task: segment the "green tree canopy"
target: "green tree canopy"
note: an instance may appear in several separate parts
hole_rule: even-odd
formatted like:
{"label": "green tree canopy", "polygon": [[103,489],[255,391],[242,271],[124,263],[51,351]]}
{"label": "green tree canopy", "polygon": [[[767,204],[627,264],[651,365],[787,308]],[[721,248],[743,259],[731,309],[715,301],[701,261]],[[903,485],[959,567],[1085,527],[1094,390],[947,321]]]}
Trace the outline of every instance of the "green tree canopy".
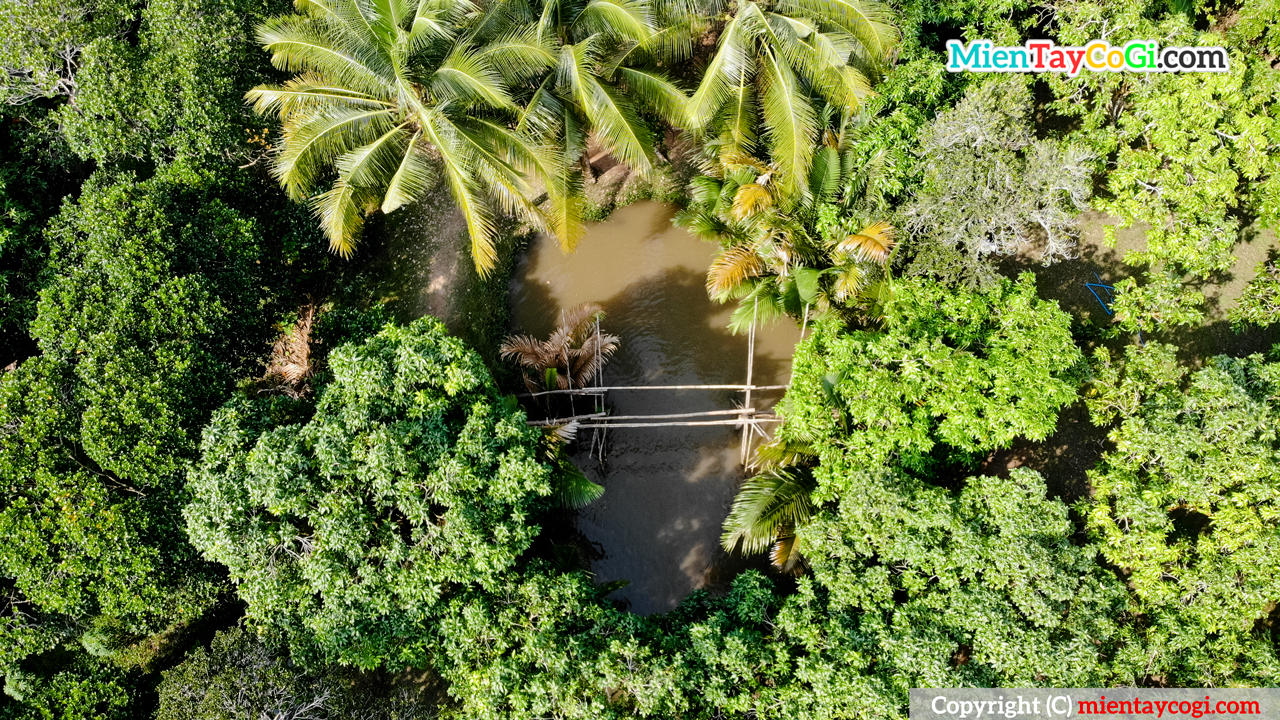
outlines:
{"label": "green tree canopy", "polygon": [[192,616],[211,593],[207,569],[184,539],[178,510],[183,494],[184,464],[196,454],[199,427],[229,391],[231,372],[250,366],[267,338],[254,316],[259,304],[255,286],[256,224],[219,200],[217,185],[208,178],[165,175],[137,184],[129,177],[95,176],[78,201],[67,205],[51,230],[53,279],[42,295],[33,331],[43,352],[0,379],[0,493],[0,521],[9,540],[0,552],[4,575],[15,580],[16,590],[40,612],[78,619],[101,613],[123,618],[134,632],[155,631],[169,619]]}
{"label": "green tree canopy", "polygon": [[76,94],[57,113],[66,137],[78,154],[104,165],[157,165],[179,159],[201,164],[212,162],[247,164],[267,153],[269,128],[243,104],[242,94],[268,77],[272,70],[253,40],[253,26],[284,6],[280,0],[152,0],[138,5],[129,21],[137,30],[120,36],[104,35],[85,47],[76,63]]}
{"label": "green tree canopy", "polygon": [[799,530],[799,547],[812,566],[815,582],[829,590],[832,606],[856,608],[863,615],[861,630],[873,636],[878,672],[901,694],[911,687],[1107,686],[1111,681],[1109,662],[1119,639],[1124,605],[1123,586],[1096,562],[1097,548],[1072,544],[1075,528],[1062,501],[1047,499],[1044,481],[1033,470],[1015,469],[1009,477],[970,476],[957,494],[895,473],[866,472],[851,478],[853,489]]}
{"label": "green tree canopy", "polygon": [[1089,475],[1094,496],[1081,504],[1090,534],[1097,539],[1105,558],[1125,573],[1133,590],[1133,610],[1145,618],[1143,642],[1128,659],[1139,676],[1160,677],[1175,685],[1216,685],[1233,679],[1270,684],[1280,678],[1280,665],[1270,632],[1260,629],[1280,598],[1280,580],[1275,563],[1280,556],[1280,444],[1276,429],[1280,364],[1265,362],[1261,356],[1238,359],[1219,356],[1187,378],[1174,359],[1174,347],[1152,343],[1128,349],[1123,371],[1109,363],[1102,352],[1099,378],[1088,399],[1096,423],[1120,422],[1109,435],[1115,446]]}
{"label": "green tree canopy", "polygon": [[446,333],[438,321],[426,317],[406,327],[390,326],[363,344],[343,345],[328,356],[332,378],[319,389],[314,406],[280,397],[236,398],[217,412],[205,430],[200,465],[188,480],[193,498],[185,513],[192,542],[209,558],[227,566],[254,620],[287,630],[295,650],[361,667],[402,667],[424,656],[424,626],[438,611],[440,602],[462,587],[493,587],[528,547],[539,529],[530,519],[552,492],[553,468],[543,460],[540,432],[526,426],[523,412],[500,398],[480,358]]}
{"label": "green tree canopy", "polygon": [[881,331],[846,331],[834,323],[819,323],[812,336],[797,348],[792,382],[781,408],[786,421],[778,432],[781,440],[803,446],[819,458],[817,497],[823,500],[860,491],[852,479],[860,472],[896,464],[913,471],[926,471],[938,461],[932,454],[940,444],[965,454],[1005,447],[1017,437],[1044,439],[1055,429],[1058,411],[1076,397],[1075,371],[1083,359],[1070,336],[1070,318],[1052,303],[1039,300],[1031,274],[1025,274],[1016,282],[1004,279],[986,291],[953,291],[936,282],[919,279],[896,280]]}

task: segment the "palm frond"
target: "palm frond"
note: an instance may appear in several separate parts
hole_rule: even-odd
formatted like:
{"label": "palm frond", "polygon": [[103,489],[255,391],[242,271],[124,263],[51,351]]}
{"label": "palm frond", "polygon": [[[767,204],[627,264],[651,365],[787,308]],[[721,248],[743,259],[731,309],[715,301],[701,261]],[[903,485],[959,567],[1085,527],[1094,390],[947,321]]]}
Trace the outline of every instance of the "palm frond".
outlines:
{"label": "palm frond", "polygon": [[652,150],[654,143],[652,134],[647,125],[641,118],[630,101],[614,92],[590,75],[583,79],[590,103],[584,109],[600,141],[613,155],[639,173],[644,174],[652,171]]}
{"label": "palm frond", "polygon": [[712,298],[724,300],[748,279],[766,272],[767,268],[752,248],[746,245],[739,245],[727,249],[718,254],[709,268],[707,278],[707,289]]}
{"label": "palm frond", "polygon": [[699,205],[713,204],[719,196],[721,189],[721,183],[712,177],[704,175],[699,175],[692,180],[689,185],[689,190],[691,198],[694,204]]}
{"label": "palm frond", "polygon": [[371,142],[349,152],[338,158],[335,164],[341,177],[346,183],[358,188],[384,187],[399,168],[407,141],[404,124],[392,127],[385,133]]}
{"label": "palm frond", "polygon": [[389,213],[423,196],[436,180],[435,169],[420,148],[421,135],[417,132],[408,142],[403,152],[400,164],[387,183],[381,207],[382,212]]}
{"label": "palm frond", "polygon": [[808,443],[776,439],[768,443],[761,445],[756,449],[753,461],[753,467],[764,469],[776,469],[806,464],[810,464],[816,460],[816,453],[813,447]]}
{"label": "palm frond", "polygon": [[281,183],[292,200],[302,200],[309,196],[317,180],[337,158],[355,148],[371,142],[391,128],[392,112],[386,109],[368,110],[342,108],[308,118],[299,125],[287,124],[284,133],[284,150],[275,158],[272,169],[273,174]]}
{"label": "palm frond", "polygon": [[850,299],[858,296],[867,285],[869,280],[869,275],[863,268],[856,265],[833,269],[835,273],[835,279],[832,286],[832,296],[834,300],[841,303],[846,302]]}
{"label": "palm frond", "polygon": [[541,73],[547,69],[555,66],[556,57],[551,47],[537,37],[536,28],[525,27],[486,44],[477,52],[480,58],[501,73],[508,83],[522,82]]}
{"label": "palm frond", "polygon": [[257,39],[271,53],[273,66],[285,71],[313,71],[328,79],[329,83],[373,95],[394,80],[394,72],[388,60],[376,47],[356,43],[339,33],[321,26],[313,19],[301,16],[286,16],[269,19],[257,28]]}
{"label": "palm frond", "polygon": [[349,258],[354,251],[356,242],[364,223],[364,212],[358,200],[358,190],[339,179],[332,188],[312,199],[313,210],[320,220],[322,229],[330,244],[331,251],[344,258]]}
{"label": "palm frond", "polygon": [[742,18],[744,13],[741,9],[726,24],[722,30],[717,51],[705,69],[699,86],[690,99],[689,116],[693,129],[704,130],[729,97],[731,84],[740,80],[749,64],[748,57],[750,38]]}
{"label": "palm frond", "polygon": [[840,160],[837,151],[831,147],[827,146],[818,150],[813,157],[813,163],[810,174],[810,190],[815,202],[822,202],[829,201],[835,194],[838,188],[840,179]]}
{"label": "palm frond", "polygon": [[735,498],[725,525],[721,541],[723,547],[730,552],[739,551],[745,554],[757,554],[765,551],[782,536],[791,535],[809,520],[815,509],[811,496],[817,485],[811,473],[801,469],[768,470],[747,480]]}
{"label": "palm frond", "polygon": [[816,18],[836,26],[858,40],[864,49],[866,58],[882,63],[898,45],[900,36],[891,23],[892,13],[887,7],[871,0],[780,0],[778,7],[781,12],[805,15]]}
{"label": "palm frond", "polygon": [[790,67],[772,52],[766,51],[759,59],[764,86],[762,108],[770,156],[779,169],[779,185],[788,197],[799,198],[807,192],[807,181],[818,129],[814,110],[808,98],[800,88]]}
{"label": "palm frond", "polygon": [[604,487],[592,482],[577,468],[571,462],[566,461],[561,464],[554,481],[554,498],[561,506],[571,509],[580,509],[588,505],[601,497],[605,491]]}
{"label": "palm frond", "polygon": [[895,230],[892,225],[885,222],[877,222],[864,228],[856,234],[851,235],[836,246],[836,251],[868,260],[881,263],[886,261],[895,242]]}
{"label": "palm frond", "polygon": [[615,77],[626,85],[626,96],[633,98],[637,104],[649,110],[678,128],[689,127],[688,99],[672,82],[662,75],[657,73],[625,67],[618,67],[615,72]]}
{"label": "palm frond", "polygon": [[244,97],[252,103],[254,112],[264,115],[272,113],[283,119],[301,113],[310,112],[337,105],[363,109],[384,108],[395,105],[386,98],[359,92],[328,83],[325,78],[314,73],[304,73],[280,85],[262,85],[249,90]]}
{"label": "palm frond", "polygon": [[755,88],[749,64],[744,64],[739,73],[728,85],[728,92],[718,120],[729,143],[725,149],[728,154],[747,154],[755,148],[757,141],[756,125],[758,120],[758,105],[756,101]]}
{"label": "palm frond", "polygon": [[454,199],[466,222],[471,243],[471,254],[478,272],[482,277],[487,275],[497,263],[497,252],[494,243],[495,226],[491,210],[484,201],[473,175],[474,160],[459,143],[457,130],[437,110],[424,114],[422,125],[423,134],[437,150]]}
{"label": "palm frond", "polygon": [[616,39],[640,43],[647,41],[654,31],[652,16],[648,3],[631,0],[590,0],[576,17],[572,29],[575,33],[598,34]]}
{"label": "palm frond", "polygon": [[731,211],[732,217],[737,220],[743,220],[757,213],[771,208],[774,204],[774,198],[768,189],[759,184],[753,182],[744,184],[739,186],[734,196]]}
{"label": "palm frond", "polygon": [[802,566],[803,559],[798,550],[798,537],[793,533],[781,534],[771,549],[769,555],[771,564],[776,568],[786,573],[798,574]]}
{"label": "palm frond", "polygon": [[529,335],[516,335],[505,338],[499,349],[501,356],[505,359],[515,360],[522,367],[533,369],[543,369],[548,363],[554,359],[554,354],[548,345]]}
{"label": "palm frond", "polygon": [[431,93],[437,99],[443,101],[457,100],[466,103],[477,103],[491,107],[514,110],[515,106],[499,74],[482,54],[470,51],[454,50],[433,73],[429,84]]}

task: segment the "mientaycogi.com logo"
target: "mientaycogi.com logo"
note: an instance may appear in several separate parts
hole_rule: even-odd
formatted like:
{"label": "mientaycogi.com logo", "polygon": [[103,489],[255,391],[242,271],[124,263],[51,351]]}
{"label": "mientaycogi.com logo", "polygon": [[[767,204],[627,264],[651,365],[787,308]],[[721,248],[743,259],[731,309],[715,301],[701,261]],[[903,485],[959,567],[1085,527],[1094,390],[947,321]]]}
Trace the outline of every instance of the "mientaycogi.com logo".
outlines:
{"label": "mientaycogi.com logo", "polygon": [[967,48],[957,40],[947,40],[948,55],[946,69],[952,72],[1032,72],[1064,73],[1074,77],[1084,70],[1104,72],[1228,72],[1230,58],[1223,47],[1161,47],[1155,40],[1133,40],[1120,47],[1114,47],[1102,40],[1095,40],[1083,46],[1057,46],[1050,40],[1028,40],[1024,46],[994,46],[990,40],[974,40]]}

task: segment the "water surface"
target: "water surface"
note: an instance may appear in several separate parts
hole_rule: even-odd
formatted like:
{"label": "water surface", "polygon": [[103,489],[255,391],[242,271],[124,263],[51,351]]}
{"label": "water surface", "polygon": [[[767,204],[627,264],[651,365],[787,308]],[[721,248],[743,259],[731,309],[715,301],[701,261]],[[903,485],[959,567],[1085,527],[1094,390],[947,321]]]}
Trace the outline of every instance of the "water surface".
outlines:
{"label": "water surface", "polygon": [[[731,335],[725,327],[733,306],[711,302],[704,287],[705,272],[717,248],[670,224],[673,207],[643,201],[617,210],[608,221],[591,226],[574,254],[564,255],[552,239],[539,239],[527,252],[513,278],[511,296],[513,330],[545,337],[552,330],[561,310],[585,302],[599,303],[607,313],[603,329],[621,337],[621,346],[603,373],[604,385],[743,384],[746,380],[747,338]],[[648,614],[671,609],[692,590],[720,584],[744,564],[741,559],[727,557],[718,545],[722,524],[743,475],[738,460],[740,433],[730,426],[609,429],[603,463],[586,453],[591,431],[583,431],[574,460],[591,478],[607,488],[603,498],[577,514],[578,529],[604,554],[591,565],[598,581],[627,580],[630,584],[614,596],[628,599],[634,612]],[[662,414],[728,409],[743,399],[742,392],[698,391],[611,391],[608,404],[614,415]],[[758,385],[786,384],[799,329],[788,320],[758,331],[752,381]],[[762,410],[772,406],[782,392],[755,393],[752,405]]]}

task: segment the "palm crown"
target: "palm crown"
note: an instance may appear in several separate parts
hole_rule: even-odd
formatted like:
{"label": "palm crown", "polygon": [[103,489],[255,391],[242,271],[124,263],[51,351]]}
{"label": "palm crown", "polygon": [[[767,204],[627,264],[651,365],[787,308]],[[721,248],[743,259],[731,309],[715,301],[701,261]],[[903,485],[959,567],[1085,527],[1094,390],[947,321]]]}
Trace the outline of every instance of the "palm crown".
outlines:
{"label": "palm crown", "polygon": [[547,72],[539,77],[521,122],[558,139],[564,149],[567,164],[580,160],[589,133],[609,152],[638,172],[647,173],[653,166],[655,137],[640,113],[645,110],[675,125],[685,126],[686,97],[664,76],[646,65],[685,58],[692,51],[692,33],[702,15],[699,0],[646,2],[634,0],[543,0],[532,4],[523,0],[508,0],[501,4],[510,23],[547,50]]}
{"label": "palm crown", "polygon": [[[540,49],[513,35],[486,40],[483,24],[468,22],[479,10],[468,3],[449,0],[298,0],[298,14],[274,18],[259,28],[259,39],[272,53],[275,66],[299,74],[281,86],[261,86],[247,93],[259,113],[275,112],[283,123],[283,150],[275,157],[274,173],[293,199],[306,199],[336,170],[331,187],[311,201],[334,251],[349,257],[366,215],[379,209],[388,213],[423,195],[442,174],[467,223],[476,268],[483,273],[495,266],[495,208],[514,213],[569,244],[580,234],[560,156],[549,142],[536,142],[510,129],[508,121],[519,112],[508,81],[516,68],[529,70]],[[540,183],[548,198],[544,208],[534,204],[530,180]]]}
{"label": "palm crown", "polygon": [[807,194],[814,154],[824,132],[824,104],[838,109],[845,119],[868,93],[871,81],[897,44],[897,33],[887,21],[888,12],[871,0],[743,0],[724,26],[716,53],[707,65],[702,81],[690,101],[690,120],[694,128],[712,137],[724,156],[759,153],[777,170],[773,181],[780,192],[791,198]]}

